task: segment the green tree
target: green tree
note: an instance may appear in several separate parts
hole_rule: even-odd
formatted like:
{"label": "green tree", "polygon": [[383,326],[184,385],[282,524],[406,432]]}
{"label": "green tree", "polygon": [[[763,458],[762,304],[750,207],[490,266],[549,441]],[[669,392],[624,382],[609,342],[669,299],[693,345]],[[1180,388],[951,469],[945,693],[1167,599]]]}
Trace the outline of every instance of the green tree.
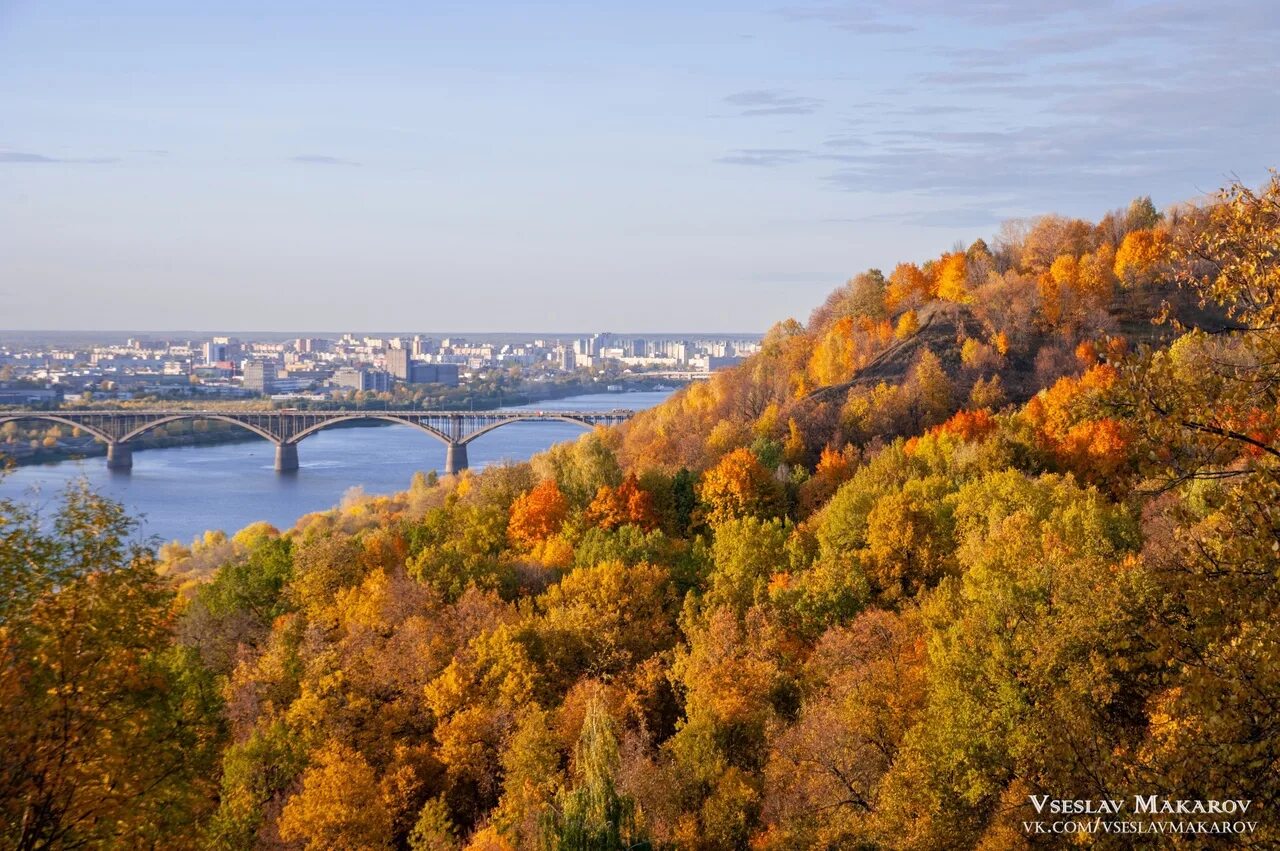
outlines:
{"label": "green tree", "polygon": [[773,574],[785,570],[788,562],[786,547],[787,534],[780,521],[749,517],[724,521],[715,527],[713,551],[714,569],[711,575],[707,601],[710,606],[727,606],[743,614],[753,604],[766,600],[769,579]]}
{"label": "green tree", "polygon": [[622,482],[623,476],[620,466],[614,453],[601,433],[593,432],[572,443],[557,444],[534,460],[534,467],[540,479],[554,479],[571,504],[576,507],[585,508],[595,496],[601,487],[615,487]]}
{"label": "green tree", "polygon": [[288,538],[264,536],[245,536],[243,531],[237,538],[241,544],[240,551],[221,566],[209,582],[198,587],[193,605],[185,614],[183,625],[184,638],[198,647],[207,664],[222,674],[230,671],[242,646],[257,647],[265,640],[274,620],[293,607],[284,590],[293,576],[292,546]]}
{"label": "green tree", "polygon": [[697,504],[697,478],[695,474],[686,468],[682,468],[675,473],[672,483],[673,503],[675,514],[677,532],[687,532],[692,524],[694,514]]}
{"label": "green tree", "polygon": [[1071,798],[1101,786],[1133,794],[1124,765],[1126,749],[1144,725],[1140,711],[1145,696],[1133,680],[1144,644],[1141,611],[1150,601],[1149,583],[1132,556],[1138,537],[1134,520],[1099,494],[1058,476],[1031,477],[1005,470],[966,485],[956,497],[957,555],[963,574],[943,582],[923,607],[925,622],[934,625],[929,641],[930,688],[920,723],[904,734],[898,757],[884,780],[879,809],[883,834],[908,847],[935,847],[948,843],[975,845],[1025,814],[1027,791],[1062,789]]}
{"label": "green tree", "polygon": [[451,820],[447,805],[443,798],[438,797],[430,800],[424,805],[409,837],[409,847],[411,851],[451,851],[458,848],[457,831]]}
{"label": "green tree", "polygon": [[305,768],[306,756],[305,747],[299,737],[282,722],[278,721],[255,730],[244,741],[231,744],[223,751],[218,809],[210,820],[206,832],[206,846],[217,851],[234,851],[254,845],[265,820],[269,805],[279,801]]}
{"label": "green tree", "polygon": [[934,585],[947,570],[953,545],[947,523],[946,504],[937,488],[930,494],[926,488],[916,486],[880,497],[867,516],[866,546],[861,555],[862,564],[877,593],[886,603],[913,597],[922,589]]}
{"label": "green tree", "polygon": [[574,786],[560,793],[547,819],[543,841],[545,847],[559,851],[616,851],[620,849],[648,849],[650,845],[638,821],[634,799],[618,790],[617,779],[620,760],[614,724],[598,692],[590,701],[574,756]]}

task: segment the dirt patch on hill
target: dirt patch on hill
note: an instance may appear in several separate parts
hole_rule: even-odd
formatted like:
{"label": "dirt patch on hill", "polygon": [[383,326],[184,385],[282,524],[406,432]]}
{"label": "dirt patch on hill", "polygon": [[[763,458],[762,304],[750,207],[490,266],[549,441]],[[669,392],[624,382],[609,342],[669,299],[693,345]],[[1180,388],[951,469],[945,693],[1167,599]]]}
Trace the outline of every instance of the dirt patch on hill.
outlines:
{"label": "dirt patch on hill", "polygon": [[[804,403],[841,402],[853,387],[900,383],[904,382],[924,350],[932,352],[961,393],[966,393],[980,373],[963,365],[960,352],[967,337],[985,341],[989,332],[973,306],[944,302],[933,302],[918,310],[919,327],[916,333],[884,350],[847,382],[815,389],[805,398]],[[1143,343],[1166,343],[1176,332],[1172,325],[1153,322],[1168,301],[1172,317],[1188,327],[1221,328],[1224,321],[1220,311],[1202,307],[1185,291],[1170,287],[1155,287],[1118,293],[1101,324],[1103,335],[1118,335],[1127,340],[1131,348]],[[998,375],[1009,402],[1023,403],[1060,375],[1076,370],[1070,346],[1060,334],[1046,331],[1032,336],[1004,358],[998,369],[984,371],[982,375]]]}

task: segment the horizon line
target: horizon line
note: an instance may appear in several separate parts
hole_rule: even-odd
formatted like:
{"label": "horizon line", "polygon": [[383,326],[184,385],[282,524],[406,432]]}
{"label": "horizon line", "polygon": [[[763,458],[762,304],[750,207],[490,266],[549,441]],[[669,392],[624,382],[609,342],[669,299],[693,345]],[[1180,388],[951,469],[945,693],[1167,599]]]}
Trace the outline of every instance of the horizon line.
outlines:
{"label": "horizon line", "polygon": [[645,331],[632,330],[622,331],[607,330],[599,331],[497,331],[462,330],[450,331],[354,330],[269,330],[265,329],[247,330],[202,329],[80,328],[60,328],[16,329],[0,329],[0,334],[72,334],[149,334],[230,335],[279,334],[304,336],[353,334],[387,336],[427,335],[431,336],[496,335],[521,335],[547,337],[562,336],[581,336],[585,334],[605,333],[617,336],[637,335],[644,336],[681,336],[697,334],[719,336],[763,336],[768,331],[713,331],[709,330]]}

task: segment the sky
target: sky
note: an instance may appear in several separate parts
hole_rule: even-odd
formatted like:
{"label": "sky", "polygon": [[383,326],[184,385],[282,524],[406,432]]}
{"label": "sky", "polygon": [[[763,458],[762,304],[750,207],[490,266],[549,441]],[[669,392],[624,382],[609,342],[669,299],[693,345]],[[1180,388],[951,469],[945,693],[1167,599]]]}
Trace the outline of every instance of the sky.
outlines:
{"label": "sky", "polygon": [[400,0],[177,3],[166,0],[0,0],[0,329],[114,329],[758,332],[789,316],[803,320],[828,291],[864,269],[923,259],[997,231],[1002,220],[1051,212],[1094,218],[1143,194],[1162,206],[1198,197],[1235,178],[1257,185],[1280,160],[1280,4],[1273,2],[1003,0],[791,3],[786,0],[411,2]]}

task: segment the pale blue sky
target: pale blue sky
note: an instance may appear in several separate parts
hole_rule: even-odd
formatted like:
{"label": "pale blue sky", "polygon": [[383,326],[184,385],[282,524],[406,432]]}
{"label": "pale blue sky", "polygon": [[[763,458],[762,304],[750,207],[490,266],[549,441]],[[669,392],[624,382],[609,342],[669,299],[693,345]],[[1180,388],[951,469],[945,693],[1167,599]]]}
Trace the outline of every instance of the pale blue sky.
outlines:
{"label": "pale blue sky", "polygon": [[992,234],[1002,218],[1052,211],[1094,217],[1143,193],[1163,205],[1214,189],[1234,174],[1256,184],[1280,159],[1280,3],[1009,0],[801,3],[765,2],[184,2],[152,0],[0,0],[0,328],[759,331],[787,315],[802,318],[832,287],[864,268],[931,256],[959,241]]}

